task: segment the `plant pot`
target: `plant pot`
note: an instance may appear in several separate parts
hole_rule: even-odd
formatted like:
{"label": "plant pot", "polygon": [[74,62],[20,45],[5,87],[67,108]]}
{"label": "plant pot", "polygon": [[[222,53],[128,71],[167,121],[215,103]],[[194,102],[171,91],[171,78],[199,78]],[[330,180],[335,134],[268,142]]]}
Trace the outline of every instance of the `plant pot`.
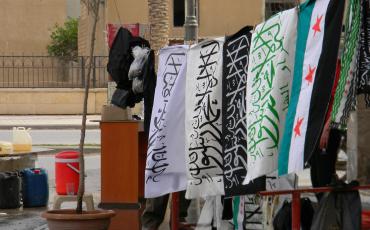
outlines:
{"label": "plant pot", "polygon": [[110,223],[112,217],[115,216],[115,212],[111,210],[103,210],[85,211],[81,214],[77,214],[74,209],[63,209],[59,210],[52,210],[42,213],[42,217],[47,219],[49,230],[108,230]]}

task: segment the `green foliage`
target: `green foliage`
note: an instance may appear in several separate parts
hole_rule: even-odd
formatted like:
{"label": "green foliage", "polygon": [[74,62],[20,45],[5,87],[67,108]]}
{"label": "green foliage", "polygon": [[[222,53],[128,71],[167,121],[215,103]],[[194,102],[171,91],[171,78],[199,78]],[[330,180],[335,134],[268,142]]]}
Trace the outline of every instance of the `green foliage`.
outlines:
{"label": "green foliage", "polygon": [[56,56],[61,58],[65,60],[74,60],[77,58],[78,52],[78,20],[70,18],[66,21],[63,26],[55,25],[50,36],[52,42],[47,46],[48,54],[52,56]]}

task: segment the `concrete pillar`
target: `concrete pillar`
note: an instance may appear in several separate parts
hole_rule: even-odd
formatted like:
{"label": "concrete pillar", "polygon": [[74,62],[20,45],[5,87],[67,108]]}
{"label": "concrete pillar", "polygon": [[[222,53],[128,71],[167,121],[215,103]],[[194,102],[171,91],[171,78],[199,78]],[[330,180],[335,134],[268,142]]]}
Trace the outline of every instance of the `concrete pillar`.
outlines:
{"label": "concrete pillar", "polygon": [[358,138],[357,142],[358,154],[358,180],[363,184],[370,184],[370,118],[370,109],[366,109],[363,96],[358,97]]}
{"label": "concrete pillar", "polygon": [[348,157],[347,164],[347,180],[349,181],[356,180],[358,175],[358,140],[357,142],[358,134],[358,122],[357,111],[353,111],[350,115],[347,127],[347,145],[346,152]]}

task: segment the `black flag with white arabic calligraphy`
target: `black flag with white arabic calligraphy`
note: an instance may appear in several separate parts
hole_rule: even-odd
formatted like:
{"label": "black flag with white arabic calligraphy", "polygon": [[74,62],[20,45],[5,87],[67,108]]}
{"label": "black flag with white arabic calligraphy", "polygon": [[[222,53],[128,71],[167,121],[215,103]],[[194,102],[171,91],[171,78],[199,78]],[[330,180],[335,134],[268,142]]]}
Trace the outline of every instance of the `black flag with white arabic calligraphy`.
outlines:
{"label": "black flag with white arabic calligraphy", "polygon": [[247,185],[242,184],[247,171],[247,147],[246,134],[247,130],[246,109],[246,93],[248,58],[250,46],[251,32],[252,27],[247,26],[235,34],[226,38],[223,51],[223,86],[222,97],[223,105],[222,107],[223,157],[225,196],[233,196],[254,193],[257,191],[264,190],[265,186],[265,178],[259,178]]}

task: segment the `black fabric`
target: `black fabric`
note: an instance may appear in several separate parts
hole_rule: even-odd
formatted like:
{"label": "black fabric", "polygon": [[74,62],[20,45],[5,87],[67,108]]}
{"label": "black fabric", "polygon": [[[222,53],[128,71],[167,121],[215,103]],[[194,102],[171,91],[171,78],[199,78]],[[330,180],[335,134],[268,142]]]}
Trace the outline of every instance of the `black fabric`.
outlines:
{"label": "black fabric", "polygon": [[258,178],[246,186],[242,184],[247,173],[247,154],[246,149],[247,143],[246,106],[247,108],[246,95],[247,72],[249,49],[250,49],[251,31],[254,27],[246,26],[235,34],[226,38],[223,51],[223,65],[222,114],[222,137],[224,178],[225,196],[228,197],[248,194],[252,194],[265,189],[265,177]]}
{"label": "black fabric", "polygon": [[322,53],[320,57],[315,77],[309,112],[309,116],[306,134],[304,157],[304,162],[308,161],[315,149],[320,137],[325,121],[325,116],[327,112],[331,96],[331,91],[334,83],[337,58],[341,31],[343,14],[345,1],[330,0],[325,18],[325,26],[322,50]]}
{"label": "black fabric", "polygon": [[[167,207],[168,200],[169,198],[169,194],[167,194],[162,196],[154,198],[147,199],[146,205],[142,215],[141,218],[141,222],[142,226],[149,229],[152,228],[156,229],[160,226],[164,219]],[[189,200],[185,199],[185,195],[186,191],[182,191],[180,192],[179,203],[180,201],[179,214],[180,222],[184,222],[184,221],[187,216],[187,210],[190,204],[191,200]]]}
{"label": "black fabric", "polygon": [[155,70],[155,58],[154,51],[151,51],[148,57],[147,61],[144,66],[143,72],[143,76],[145,76],[143,80],[144,82],[144,94],[143,92],[144,100],[144,129],[146,136],[149,136],[149,132],[151,117],[154,100],[155,90],[157,78]]}
{"label": "black fabric", "polygon": [[[367,94],[366,97],[369,98],[370,92],[370,11],[369,0],[361,0],[361,21],[360,36],[359,65],[359,69],[358,94]],[[370,101],[367,101],[367,106],[370,106]]]}
{"label": "black fabric", "polygon": [[[136,46],[146,47],[150,48],[149,42],[141,37],[135,37],[126,29],[121,27],[118,31],[114,40],[111,48],[109,52],[109,58],[107,66],[107,70],[112,78],[117,84],[117,89],[121,89],[120,95],[124,95],[125,100],[121,100],[119,104],[116,97],[115,103],[119,106],[123,108],[130,107],[134,107],[134,105],[142,100],[144,94],[135,94],[132,89],[132,80],[129,80],[128,75],[129,70],[130,66],[134,59],[132,55],[132,48]],[[146,78],[145,74],[143,77]],[[125,104],[121,104],[124,102]]]}
{"label": "black fabric", "polygon": [[[358,191],[353,191],[345,192],[338,190],[337,191],[333,191],[324,195],[319,204],[319,206],[315,212],[313,220],[311,229],[314,230],[340,229],[341,230],[357,230],[361,229],[361,209],[362,211],[360,196]],[[343,185],[346,187],[347,185]]]}
{"label": "black fabric", "polygon": [[0,209],[8,209],[19,208],[21,205],[21,180],[19,174],[16,172],[0,172]]}
{"label": "black fabric", "polygon": [[233,218],[233,210],[232,206],[233,198],[227,198],[223,197],[223,208],[222,219],[225,220],[229,220]]}
{"label": "black fabric", "polygon": [[[292,228],[292,211],[291,202],[285,201],[283,205],[276,215],[273,221],[274,230],[291,230]],[[307,230],[311,229],[311,226],[314,214],[314,209],[313,209],[311,201],[307,198],[301,198],[301,229],[303,230]]]}
{"label": "black fabric", "polygon": [[[321,187],[329,185],[332,181],[333,175],[335,175],[335,166],[337,158],[337,154],[340,146],[341,138],[343,136],[343,132],[337,129],[331,129],[329,135],[328,145],[325,152],[317,146],[310,160],[311,168],[310,167],[311,175],[311,181],[313,187]],[[316,193],[318,200],[322,197],[322,193]]]}
{"label": "black fabric", "polygon": [[122,108],[126,108],[128,103],[127,102],[129,95],[129,91],[127,90],[117,88],[114,92],[112,96],[111,101],[112,104]]}

